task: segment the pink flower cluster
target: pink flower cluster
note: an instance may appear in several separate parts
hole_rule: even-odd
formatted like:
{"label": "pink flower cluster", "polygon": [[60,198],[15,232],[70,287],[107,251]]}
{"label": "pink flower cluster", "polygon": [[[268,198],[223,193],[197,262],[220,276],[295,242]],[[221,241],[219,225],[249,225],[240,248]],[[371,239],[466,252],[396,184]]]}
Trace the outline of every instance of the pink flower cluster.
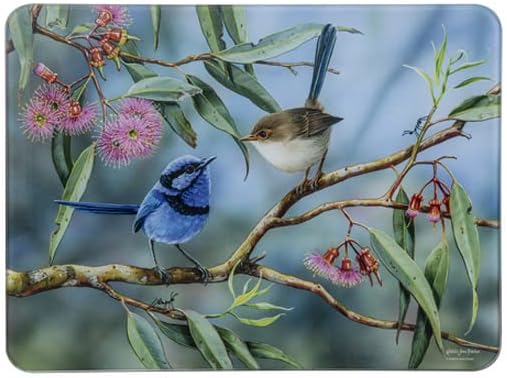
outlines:
{"label": "pink flower cluster", "polygon": [[31,141],[39,141],[43,142],[52,138],[55,132],[61,132],[67,135],[77,135],[89,131],[93,126],[97,113],[96,105],[88,104],[83,107],[78,102],[71,99],[68,92],[63,86],[51,85],[43,85],[38,88],[24,109],[21,116],[21,124],[23,131]]}
{"label": "pink flower cluster", "polygon": [[157,146],[162,136],[162,124],[160,115],[153,105],[151,101],[135,98],[129,98],[122,101],[119,107],[117,116],[108,121],[98,138],[97,143],[98,152],[105,164],[117,167],[128,165],[134,158],[144,158],[151,155]]}
{"label": "pink flower cluster", "polygon": [[330,248],[322,255],[317,252],[313,252],[306,255],[303,261],[306,268],[313,272],[316,275],[330,280],[333,284],[348,288],[354,287],[362,282],[367,275],[372,285],[374,285],[370,275],[374,274],[377,278],[379,284],[382,284],[378,272],[379,264],[370,252],[368,247],[356,252],[356,257],[357,265],[354,266],[353,262],[348,256],[348,252],[343,258],[339,267],[333,265],[339,254],[339,248],[351,242],[347,241],[339,247],[334,248]]}

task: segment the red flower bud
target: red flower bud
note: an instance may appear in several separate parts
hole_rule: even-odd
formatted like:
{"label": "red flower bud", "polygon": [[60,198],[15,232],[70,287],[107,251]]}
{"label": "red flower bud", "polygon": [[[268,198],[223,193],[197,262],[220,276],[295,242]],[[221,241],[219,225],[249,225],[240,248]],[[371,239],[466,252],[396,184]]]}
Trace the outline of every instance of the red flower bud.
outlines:
{"label": "red flower bud", "polygon": [[119,48],[114,45],[105,37],[100,40],[100,44],[107,57],[107,58],[112,59],[118,57],[119,52]]}
{"label": "red flower bud", "polygon": [[323,259],[329,263],[329,264],[333,264],[336,258],[338,257],[339,253],[338,249],[333,247],[328,249],[323,256]]}
{"label": "red flower bud", "polygon": [[442,202],[444,205],[447,213],[450,214],[450,196],[446,195],[445,197],[444,195],[444,198]]}
{"label": "red flower bud", "polygon": [[104,27],[112,21],[113,16],[111,12],[108,10],[104,9],[99,12],[99,13],[96,20],[95,21],[96,24],[101,27]]}
{"label": "red flower bud", "polygon": [[125,44],[129,38],[127,31],[127,30],[119,28],[112,28],[114,29],[109,29],[106,33],[106,37],[111,40],[121,45]]}
{"label": "red flower bud", "polygon": [[89,50],[90,56],[90,63],[93,67],[98,68],[103,67],[105,63],[105,60],[102,53],[102,49],[98,47],[94,47]]}
{"label": "red flower bud", "polygon": [[430,201],[429,206],[428,220],[433,223],[436,223],[440,221],[441,217],[441,204],[439,200],[438,199],[434,199]]}
{"label": "red flower bud", "polygon": [[382,281],[378,272],[379,267],[379,263],[375,257],[371,253],[369,248],[363,248],[360,252],[356,258],[359,264],[361,273],[368,276],[370,280],[371,286],[373,283],[371,276],[372,272],[375,275],[379,284],[382,285]]}
{"label": "red flower bud", "polygon": [[416,217],[419,212],[421,207],[421,203],[423,199],[423,198],[422,194],[418,193],[414,193],[416,194],[413,194],[410,201],[409,206],[406,212],[406,216],[412,218]]}
{"label": "red flower bud", "polygon": [[352,261],[350,258],[346,257],[344,257],[341,263],[341,270],[344,271],[348,271],[352,270]]}
{"label": "red flower bud", "polygon": [[54,83],[57,79],[58,75],[42,63],[38,63],[34,66],[33,71],[33,73],[45,81],[50,84]]}
{"label": "red flower bud", "polygon": [[81,113],[82,109],[78,101],[71,101],[69,108],[69,115],[71,118],[75,118],[79,116]]}

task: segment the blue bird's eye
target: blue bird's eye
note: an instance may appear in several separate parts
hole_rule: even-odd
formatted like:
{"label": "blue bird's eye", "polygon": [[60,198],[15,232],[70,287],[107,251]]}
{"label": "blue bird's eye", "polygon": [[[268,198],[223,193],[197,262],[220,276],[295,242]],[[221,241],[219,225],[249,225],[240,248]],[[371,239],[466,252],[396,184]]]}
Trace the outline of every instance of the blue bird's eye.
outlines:
{"label": "blue bird's eye", "polygon": [[190,174],[196,173],[195,172],[195,167],[193,166],[189,166],[185,168],[185,173]]}

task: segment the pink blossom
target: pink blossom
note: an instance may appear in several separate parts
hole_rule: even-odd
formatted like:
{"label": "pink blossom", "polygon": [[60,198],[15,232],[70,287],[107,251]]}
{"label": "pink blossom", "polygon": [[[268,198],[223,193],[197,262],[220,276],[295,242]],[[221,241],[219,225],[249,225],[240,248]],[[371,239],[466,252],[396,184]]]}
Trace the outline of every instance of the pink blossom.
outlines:
{"label": "pink blossom", "polygon": [[323,257],[319,252],[313,252],[306,255],[303,261],[306,268],[311,271],[315,274],[322,277],[326,278],[330,278],[330,277],[336,269],[332,264]]}
{"label": "pink blossom", "polygon": [[87,132],[93,128],[95,120],[97,116],[97,108],[95,104],[87,104],[81,108],[78,103],[73,103],[72,109],[68,113],[66,118],[61,124],[59,129],[68,135],[78,135]]}
{"label": "pink blossom", "polygon": [[23,131],[31,141],[46,141],[52,138],[54,132],[57,124],[58,124],[60,119],[56,110],[52,109],[48,103],[42,101],[37,97],[33,97],[25,108],[21,120]]}
{"label": "pink blossom", "polygon": [[129,26],[131,22],[131,18],[128,11],[127,7],[120,5],[96,5],[95,8],[95,12],[98,14],[103,11],[109,12],[111,16],[111,21],[115,24],[121,27],[125,27]]}
{"label": "pink blossom", "polygon": [[68,93],[62,87],[54,85],[42,85],[37,88],[35,92],[35,97],[42,102],[47,104],[54,112],[59,121],[63,121],[67,116],[70,100]]}

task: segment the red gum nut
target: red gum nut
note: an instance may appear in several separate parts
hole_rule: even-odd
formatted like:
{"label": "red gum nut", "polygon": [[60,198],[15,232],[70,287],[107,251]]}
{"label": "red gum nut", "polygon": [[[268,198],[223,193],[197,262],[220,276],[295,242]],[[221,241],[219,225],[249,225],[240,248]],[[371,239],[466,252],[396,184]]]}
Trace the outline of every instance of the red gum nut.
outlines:
{"label": "red gum nut", "polygon": [[338,257],[339,253],[338,249],[336,248],[329,248],[323,256],[323,259],[329,263],[329,264],[333,264],[336,258]]}
{"label": "red gum nut", "polygon": [[124,29],[118,28],[114,28],[109,30],[108,30],[106,34],[106,37],[111,40],[118,43],[119,45],[123,45],[128,39],[128,35],[126,30]]}
{"label": "red gum nut", "polygon": [[69,108],[69,114],[71,118],[74,118],[79,116],[80,115],[82,110],[80,105],[79,102],[75,101],[72,101]]}
{"label": "red gum nut", "polygon": [[102,54],[102,49],[98,47],[94,47],[89,50],[91,55],[91,59],[90,61],[91,65],[97,68],[104,66],[105,62],[105,60]]}
{"label": "red gum nut", "polygon": [[374,273],[380,286],[382,282],[379,274],[378,273],[379,264],[375,257],[371,254],[369,248],[364,248],[357,257],[360,267],[362,274],[367,274],[370,280],[370,284],[373,285],[373,282],[371,278],[371,274]]}
{"label": "red gum nut", "polygon": [[101,10],[95,22],[98,26],[103,27],[104,27],[112,21],[112,14],[110,11],[106,10]]}
{"label": "red gum nut", "polygon": [[33,72],[34,74],[50,84],[51,84],[57,81],[58,75],[42,63],[37,63],[34,67]]}

